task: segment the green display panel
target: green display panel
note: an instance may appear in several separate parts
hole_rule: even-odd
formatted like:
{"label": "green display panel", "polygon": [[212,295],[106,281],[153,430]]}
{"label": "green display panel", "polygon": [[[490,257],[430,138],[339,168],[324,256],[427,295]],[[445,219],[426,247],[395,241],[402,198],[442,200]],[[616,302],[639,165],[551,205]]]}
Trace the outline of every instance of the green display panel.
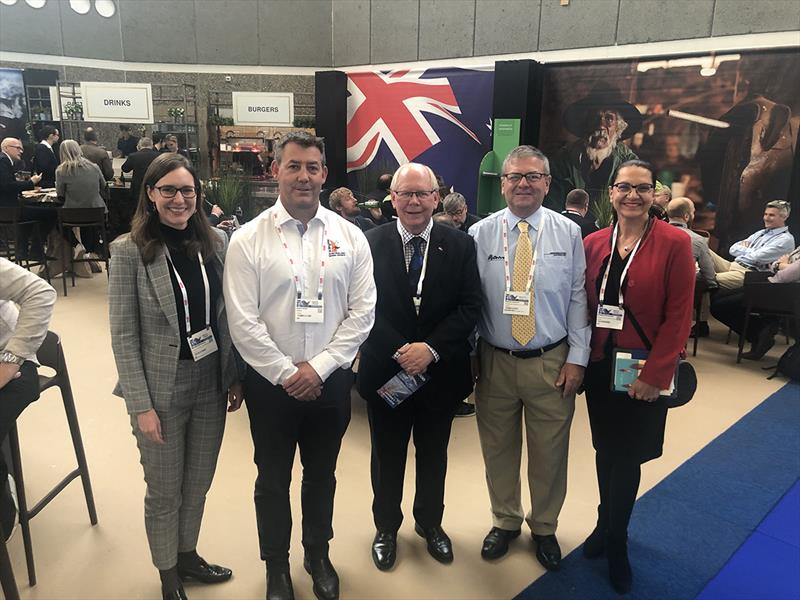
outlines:
{"label": "green display panel", "polygon": [[513,148],[519,146],[520,134],[520,119],[495,119],[493,125],[493,149],[485,155],[480,165],[479,172],[477,208],[480,217],[502,209],[506,206],[500,190],[500,175],[503,161]]}

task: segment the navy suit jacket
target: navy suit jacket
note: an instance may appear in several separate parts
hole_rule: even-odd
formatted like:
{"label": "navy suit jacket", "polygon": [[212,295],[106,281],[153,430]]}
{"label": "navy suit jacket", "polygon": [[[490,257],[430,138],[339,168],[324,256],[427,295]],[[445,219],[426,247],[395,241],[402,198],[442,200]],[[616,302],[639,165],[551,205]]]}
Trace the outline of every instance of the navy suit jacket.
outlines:
{"label": "navy suit jacket", "polygon": [[427,269],[423,285],[420,312],[416,315],[406,269],[402,241],[395,223],[387,223],[364,233],[372,250],[377,296],[375,325],[361,349],[358,377],[358,391],[367,401],[384,402],[375,392],[401,369],[392,356],[405,343],[426,342],[439,354],[440,360],[429,365],[428,370],[431,379],[417,393],[431,406],[452,406],[468,397],[473,387],[469,355],[471,350],[469,339],[476,325],[481,309],[481,289],[474,242],[471,237],[453,228],[434,223],[429,242]]}
{"label": "navy suit jacket", "polygon": [[44,188],[48,188],[55,187],[55,172],[59,162],[53,150],[41,143],[35,146],[33,165],[34,172],[43,174],[39,185]]}
{"label": "navy suit jacket", "polygon": [[27,190],[32,190],[34,186],[33,182],[29,181],[17,182],[14,176],[15,170],[8,156],[0,151],[0,206],[7,207],[16,207],[20,206],[19,196],[20,192]]}

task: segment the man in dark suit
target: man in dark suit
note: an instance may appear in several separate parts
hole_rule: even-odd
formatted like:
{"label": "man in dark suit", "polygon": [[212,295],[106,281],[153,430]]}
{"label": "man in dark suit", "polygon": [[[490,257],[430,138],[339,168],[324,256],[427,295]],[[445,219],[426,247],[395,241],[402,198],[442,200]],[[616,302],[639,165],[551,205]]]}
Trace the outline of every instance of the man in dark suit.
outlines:
{"label": "man in dark suit", "polygon": [[50,188],[55,186],[55,171],[59,163],[53,147],[59,140],[59,130],[51,126],[44,126],[40,132],[40,143],[36,145],[33,162],[33,171],[42,175],[41,186],[45,188]]}
{"label": "man in dark suit", "polygon": [[589,211],[589,195],[584,189],[573,189],[567,195],[565,201],[565,209],[561,214],[573,221],[581,228],[581,237],[585,238],[599,229],[595,220]]}
{"label": "man in dark suit", "polygon": [[159,152],[153,148],[153,143],[151,139],[146,137],[142,137],[137,146],[138,150],[129,156],[123,164],[121,168],[123,173],[133,172],[131,183],[131,198],[134,203],[138,202],[141,185],[145,173],[150,164],[159,156]]}
{"label": "man in dark suit", "polygon": [[[428,553],[444,564],[453,561],[452,543],[441,527],[448,445],[452,421],[457,408],[473,387],[470,366],[470,335],[476,325],[481,307],[480,285],[474,244],[468,236],[452,228],[433,223],[431,216],[439,201],[435,176],[427,166],[411,163],[399,167],[391,184],[391,197],[399,220],[365,232],[372,252],[378,297],[375,325],[362,350],[357,390],[367,402],[372,444],[371,471],[374,496],[372,508],[377,531],[372,548],[373,561],[380,570],[390,569],[396,560],[397,533],[403,518],[401,503],[408,442],[413,432],[416,450],[417,486],[413,510],[416,532],[427,540]],[[431,378],[394,409],[377,393],[379,389],[402,370],[411,377],[424,373]]]}
{"label": "man in dark suit", "polygon": [[[20,140],[15,138],[4,138],[0,144],[0,207],[20,207],[19,195],[22,191],[31,190],[42,180],[42,174],[33,174],[28,181],[17,181],[14,174],[15,170],[15,164],[22,160],[23,146]],[[23,221],[40,221],[37,243],[29,254],[28,247],[32,226],[22,226],[17,241],[17,254],[19,258],[42,259],[44,254],[42,241],[54,224],[54,216],[51,209],[29,206],[23,206],[21,217]]]}

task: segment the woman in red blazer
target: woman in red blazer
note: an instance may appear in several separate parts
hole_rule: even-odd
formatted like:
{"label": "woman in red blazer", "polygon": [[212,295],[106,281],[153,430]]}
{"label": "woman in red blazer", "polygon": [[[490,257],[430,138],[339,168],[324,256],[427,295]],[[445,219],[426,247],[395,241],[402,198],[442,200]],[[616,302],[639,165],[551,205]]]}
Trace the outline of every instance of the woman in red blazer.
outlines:
{"label": "woman in red blazer", "polygon": [[[596,461],[600,500],[597,526],[582,547],[588,559],[607,554],[611,584],[620,594],[629,591],[632,584],[632,574],[627,552],[627,528],[640,483],[641,464],[662,455],[667,408],[657,400],[660,390],[668,388],[689,335],[694,292],[695,268],[689,236],[650,215],[654,199],[654,170],[648,163],[636,160],[622,163],[608,192],[617,217],[614,224],[587,237],[584,241],[586,257],[586,290],[593,329],[590,361],[584,382]],[[626,393],[611,392],[613,348],[646,349],[646,345],[633,325],[632,314],[652,345],[646,364]]]}

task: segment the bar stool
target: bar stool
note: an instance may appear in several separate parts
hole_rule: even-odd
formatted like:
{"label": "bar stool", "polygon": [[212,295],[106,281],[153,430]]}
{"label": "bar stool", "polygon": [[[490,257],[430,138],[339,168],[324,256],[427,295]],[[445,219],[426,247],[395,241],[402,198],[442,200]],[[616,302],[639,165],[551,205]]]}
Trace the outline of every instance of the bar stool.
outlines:
{"label": "bar stool", "polygon": [[30,527],[30,521],[62,491],[73,480],[80,476],[82,483],[91,525],[96,525],[98,521],[89,474],[76,411],[62,346],[59,336],[50,330],[36,355],[40,364],[54,369],[56,373],[52,376],[39,375],[40,393],[54,386],[59,386],[78,464],[78,467],[68,474],[34,506],[29,509],[25,491],[17,424],[9,432],[9,441],[19,506],[19,520],[23,538],[30,586],[36,586],[36,578]]}
{"label": "bar stool", "polygon": [[26,227],[32,229],[37,237],[42,239],[38,221],[23,221],[21,215],[21,207],[0,207],[0,255],[17,264],[29,270],[36,266],[43,266],[46,280],[50,284],[50,271],[48,261],[54,261],[53,257],[45,255],[41,260],[35,259],[21,258],[17,246],[17,240],[22,229]]}
{"label": "bar stool", "polygon": [[[108,269],[109,255],[107,245],[108,235],[107,237],[105,207],[93,207],[91,208],[61,208],[58,212],[58,229],[63,237],[65,231],[73,227],[88,228],[98,228],[100,233],[103,251],[103,256],[101,260],[105,261],[107,275]],[[69,255],[72,287],[75,287],[75,278],[74,267],[75,263],[91,262],[95,260],[86,258],[76,259],[71,251]],[[64,295],[67,296],[66,274],[63,274],[63,287]]]}

